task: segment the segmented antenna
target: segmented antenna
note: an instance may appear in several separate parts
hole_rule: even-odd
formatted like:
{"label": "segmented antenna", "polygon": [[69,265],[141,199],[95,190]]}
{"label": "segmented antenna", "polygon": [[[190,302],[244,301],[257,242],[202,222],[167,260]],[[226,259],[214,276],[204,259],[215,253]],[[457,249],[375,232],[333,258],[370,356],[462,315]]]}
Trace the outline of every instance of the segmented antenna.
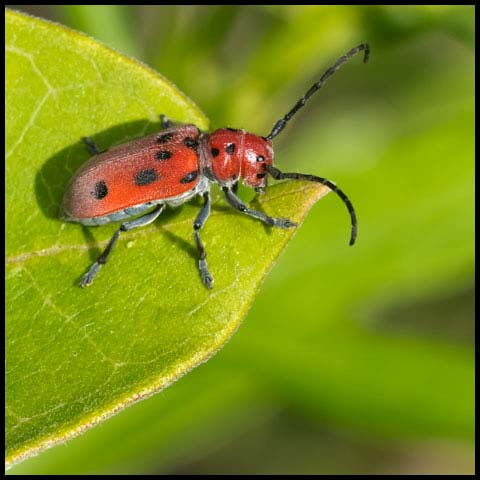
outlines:
{"label": "segmented antenna", "polygon": [[338,195],[347,207],[351,220],[351,236],[349,245],[352,246],[355,242],[357,235],[357,220],[354,208],[348,197],[339,187],[329,180],[324,178],[315,176],[315,175],[295,173],[288,173],[282,172],[278,169],[268,164],[263,164],[263,168],[276,180],[288,179],[303,180],[320,183],[326,186]]}
{"label": "segmented antenna", "polygon": [[361,44],[351,50],[343,56],[323,74],[319,81],[312,86],[307,92],[284,117],[276,122],[271,132],[266,138],[270,141],[279,134],[283,130],[287,123],[315,92],[319,90],[323,86],[330,76],[334,73],[345,63],[351,58],[361,51],[365,50],[364,59],[364,64],[368,61],[370,50],[369,45],[365,43],[366,44]]}

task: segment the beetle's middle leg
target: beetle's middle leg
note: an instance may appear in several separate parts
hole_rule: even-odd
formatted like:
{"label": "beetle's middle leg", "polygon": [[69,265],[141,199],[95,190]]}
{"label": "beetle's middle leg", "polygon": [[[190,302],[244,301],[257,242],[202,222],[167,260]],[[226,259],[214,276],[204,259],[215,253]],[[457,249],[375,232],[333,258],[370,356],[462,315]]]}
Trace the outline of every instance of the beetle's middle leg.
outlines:
{"label": "beetle's middle leg", "polygon": [[174,124],[173,123],[166,115],[162,114],[160,114],[159,117],[160,117],[161,125],[162,129],[165,129],[173,127]]}
{"label": "beetle's middle leg", "polygon": [[198,214],[193,224],[195,240],[199,255],[198,267],[201,275],[202,283],[210,290],[213,286],[213,278],[210,273],[207,266],[205,248],[200,237],[199,231],[204,225],[210,214],[211,208],[210,196],[209,192],[205,192],[203,195],[205,202]]}

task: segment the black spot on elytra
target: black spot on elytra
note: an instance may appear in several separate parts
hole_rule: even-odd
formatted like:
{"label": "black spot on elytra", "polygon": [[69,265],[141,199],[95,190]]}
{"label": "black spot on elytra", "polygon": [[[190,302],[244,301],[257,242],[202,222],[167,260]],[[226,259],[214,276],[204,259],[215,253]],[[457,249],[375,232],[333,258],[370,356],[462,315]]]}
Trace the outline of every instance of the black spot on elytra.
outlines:
{"label": "black spot on elytra", "polygon": [[266,159],[264,157],[260,155],[261,156],[257,156],[256,159],[257,162],[262,162]]}
{"label": "black spot on elytra", "polygon": [[171,133],[167,133],[158,137],[157,140],[158,143],[165,143],[169,141],[173,138],[173,134]]}
{"label": "black spot on elytra", "polygon": [[167,160],[172,157],[173,153],[171,151],[165,150],[160,150],[162,151],[158,151],[155,156],[157,160]]}
{"label": "black spot on elytra", "polygon": [[147,185],[154,182],[158,179],[158,175],[154,169],[145,169],[138,172],[135,176],[135,184],[139,186],[142,186]]}
{"label": "black spot on elytra", "polygon": [[225,149],[226,153],[230,155],[234,153],[235,149],[235,145],[234,143],[229,143]]}
{"label": "black spot on elytra", "polygon": [[264,173],[260,173],[256,175],[258,179],[262,179],[266,177],[265,176],[268,174]]}
{"label": "black spot on elytra", "polygon": [[96,183],[93,192],[91,192],[94,197],[95,198],[99,200],[102,199],[107,196],[108,192],[108,188],[105,182],[103,180]]}
{"label": "black spot on elytra", "polygon": [[183,141],[186,147],[196,150],[198,146],[198,141],[194,139],[191,137],[186,137]]}
{"label": "black spot on elytra", "polygon": [[212,156],[215,157],[219,155],[219,149],[215,148],[212,148],[211,151]]}
{"label": "black spot on elytra", "polygon": [[185,184],[191,183],[193,181],[197,178],[199,172],[197,170],[190,172],[183,177],[180,181],[180,183]]}

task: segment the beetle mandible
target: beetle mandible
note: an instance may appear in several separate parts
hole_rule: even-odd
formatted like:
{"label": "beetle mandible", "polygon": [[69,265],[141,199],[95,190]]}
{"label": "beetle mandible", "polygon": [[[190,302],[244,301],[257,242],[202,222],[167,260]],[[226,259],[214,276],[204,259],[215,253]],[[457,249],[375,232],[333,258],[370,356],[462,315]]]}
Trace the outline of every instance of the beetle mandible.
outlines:
{"label": "beetle mandible", "polygon": [[163,130],[158,133],[114,147],[106,151],[100,151],[92,139],[84,138],[87,148],[93,156],[75,173],[68,186],[63,199],[62,208],[62,219],[89,226],[121,221],[141,213],[145,215],[122,223],[96,261],[82,278],[80,285],[84,287],[91,284],[102,265],[106,263],[121,233],[152,223],[164,210],[166,206],[176,207],[198,195],[203,197],[204,203],[193,223],[195,241],[199,256],[198,266],[203,284],[209,289],[213,287],[213,278],[208,270],[205,248],[199,234],[208,217],[211,209],[210,184],[217,183],[223,191],[227,201],[233,208],[270,226],[288,229],[298,225],[288,219],[271,217],[262,212],[248,208],[236,194],[238,183],[241,179],[246,186],[254,188],[257,193],[263,193],[267,186],[267,173],[275,179],[297,179],[321,183],[336,193],[346,205],[351,219],[351,232],[350,245],[354,244],[357,232],[357,222],[354,208],[347,196],[332,181],[312,175],[297,173],[285,173],[273,166],[273,150],[272,141],[313,94],[321,88],[332,74],[357,53],[364,51],[364,63],[369,59],[369,44],[360,44],[338,59],[306,93],[287,114],[275,123],[270,133],[265,137],[237,129],[223,128],[210,133],[201,132],[195,125],[182,125],[175,128],[165,116],[161,115]]}

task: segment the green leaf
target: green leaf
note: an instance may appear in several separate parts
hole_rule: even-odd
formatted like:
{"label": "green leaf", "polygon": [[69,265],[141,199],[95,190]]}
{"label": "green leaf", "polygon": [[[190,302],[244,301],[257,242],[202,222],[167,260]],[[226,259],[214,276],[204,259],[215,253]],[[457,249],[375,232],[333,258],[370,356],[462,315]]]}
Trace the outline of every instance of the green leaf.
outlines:
{"label": "green leaf", "polygon": [[[159,129],[158,114],[163,113],[178,122],[192,122],[205,129],[208,122],[191,101],[158,74],[74,31],[11,11],[6,12],[6,122],[6,209],[7,215],[6,250],[6,454],[8,466],[80,433],[135,402],[157,392],[215,353],[231,336],[247,312],[265,275],[295,231],[272,230],[228,208],[217,198],[203,236],[207,248],[210,269],[215,278],[215,288],[209,292],[200,282],[191,226],[199,206],[190,205],[168,212],[155,224],[121,237],[110,261],[89,289],[78,288],[79,279],[115,231],[117,224],[92,229],[58,220],[58,208],[70,176],[88,157],[79,139],[91,135],[103,148]],[[255,201],[255,207],[271,214],[301,222],[312,204],[329,191],[325,187],[293,182],[272,187],[266,195]]]}
{"label": "green leaf", "polygon": [[107,45],[117,48],[122,52],[139,58],[141,54],[141,49],[138,44],[138,34],[137,37],[131,23],[131,18],[132,14],[131,7],[124,5],[58,5],[58,10],[63,22],[71,27],[79,30],[103,42]]}

